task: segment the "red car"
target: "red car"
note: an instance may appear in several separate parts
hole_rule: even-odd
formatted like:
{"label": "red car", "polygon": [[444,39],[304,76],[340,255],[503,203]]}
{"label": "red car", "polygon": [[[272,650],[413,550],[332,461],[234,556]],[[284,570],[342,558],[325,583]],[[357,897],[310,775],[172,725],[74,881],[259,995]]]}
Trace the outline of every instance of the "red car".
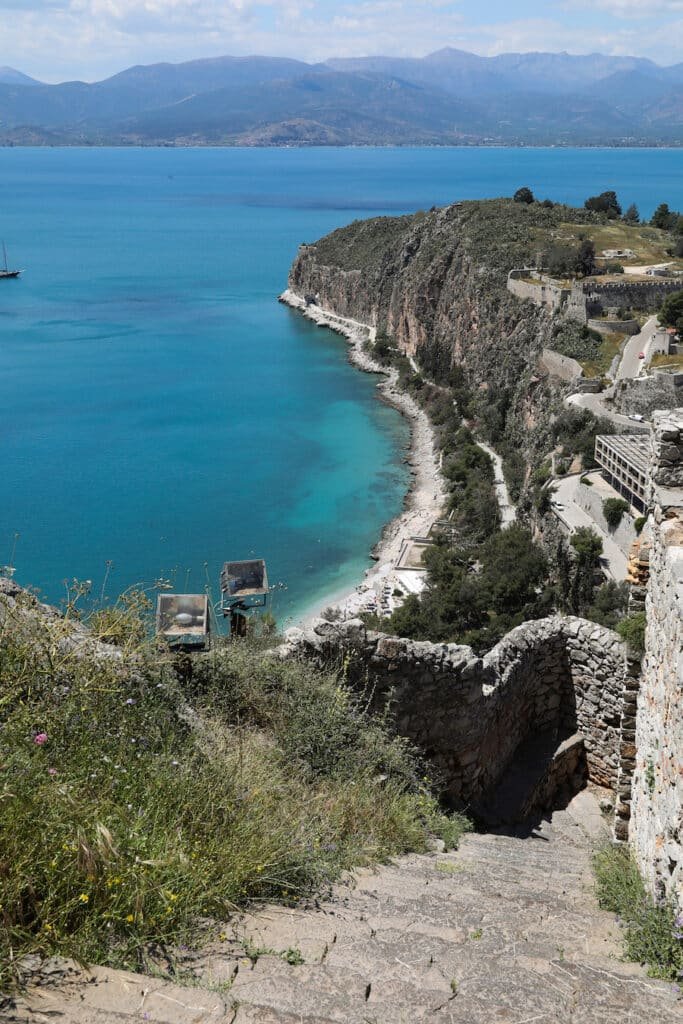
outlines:
{"label": "red car", "polygon": [[638,358],[640,359],[644,359],[645,357],[645,353],[641,351],[641,352],[638,353]]}

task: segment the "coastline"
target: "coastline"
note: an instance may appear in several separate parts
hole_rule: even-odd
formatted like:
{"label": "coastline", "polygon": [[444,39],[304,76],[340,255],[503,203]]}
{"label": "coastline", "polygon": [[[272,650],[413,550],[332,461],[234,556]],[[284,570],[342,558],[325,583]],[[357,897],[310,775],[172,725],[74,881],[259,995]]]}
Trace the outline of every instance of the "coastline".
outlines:
{"label": "coastline", "polygon": [[406,496],[402,512],[387,524],[371,553],[377,564],[365,571],[363,579],[353,588],[342,593],[336,592],[307,612],[300,622],[308,622],[329,607],[339,611],[343,618],[354,618],[362,610],[392,610],[393,589],[399,589],[406,593],[419,593],[424,587],[426,574],[423,570],[395,568],[401,553],[410,538],[425,537],[434,521],[442,517],[447,494],[440,470],[433,429],[427,415],[411,397],[399,388],[397,370],[380,365],[364,349],[364,342],[375,339],[375,328],[308,303],[288,287],[279,297],[280,302],[299,312],[318,326],[328,328],[348,339],[348,360],[359,369],[382,377],[377,386],[383,400],[398,410],[410,422],[411,434],[410,454],[407,460],[411,473],[411,483]]}

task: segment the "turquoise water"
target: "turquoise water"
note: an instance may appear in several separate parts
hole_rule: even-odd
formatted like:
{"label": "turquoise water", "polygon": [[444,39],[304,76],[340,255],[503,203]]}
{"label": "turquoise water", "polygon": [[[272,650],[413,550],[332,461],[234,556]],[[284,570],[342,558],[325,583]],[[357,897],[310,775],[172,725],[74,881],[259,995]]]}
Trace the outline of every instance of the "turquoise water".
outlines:
{"label": "turquoise water", "polygon": [[344,341],[311,325],[276,302],[298,244],[358,217],[413,210],[464,198],[506,194],[526,183],[539,195],[574,202],[610,187],[648,214],[661,200],[683,209],[683,150],[368,149],[274,150],[0,149],[0,234],[7,242],[11,261],[27,270],[20,282],[0,282],[0,564],[10,560],[15,532],[20,534],[14,558],[18,580],[38,586],[50,600],[60,599],[65,578],[91,579],[98,594],[108,559],[113,563],[107,589],[114,594],[133,582],[169,577],[179,589],[202,590],[225,558],[266,557],[272,582],[284,584],[274,595],[274,610],[282,622],[359,577],[384,523],[399,512],[409,477],[401,460],[409,435],[401,417],[375,399],[374,380],[347,365]]}

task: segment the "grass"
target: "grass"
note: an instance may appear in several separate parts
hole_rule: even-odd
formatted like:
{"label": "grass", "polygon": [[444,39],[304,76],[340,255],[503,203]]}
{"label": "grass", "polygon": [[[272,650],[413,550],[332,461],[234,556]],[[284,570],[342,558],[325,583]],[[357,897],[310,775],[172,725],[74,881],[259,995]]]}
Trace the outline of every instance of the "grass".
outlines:
{"label": "grass", "polygon": [[591,224],[588,230],[585,224],[564,223],[560,226],[562,233],[568,240],[575,239],[577,245],[581,236],[588,234],[593,241],[598,255],[605,249],[630,249],[636,253],[636,259],[618,259],[624,266],[654,264],[672,261],[666,251],[672,244],[671,235],[648,225],[628,225],[621,221],[616,220],[601,224]]}
{"label": "grass", "polygon": [[[404,740],[392,736],[388,724],[368,716],[361,701],[336,674],[320,674],[307,665],[281,661],[244,643],[230,644],[194,661],[191,678],[179,678],[173,657],[145,642],[129,640],[105,654],[71,644],[71,622],[36,614],[27,595],[0,620],[1,735],[0,774],[3,826],[0,832],[0,992],[17,981],[17,962],[28,953],[68,955],[83,961],[144,970],[150,945],[197,944],[207,932],[207,921],[225,920],[234,908],[255,900],[295,901],[306,893],[323,890],[346,868],[425,848],[430,833],[455,846],[467,822],[442,815],[416,754]],[[111,632],[111,622],[99,615],[97,626]],[[114,616],[115,632],[121,634],[120,616]]]}
{"label": "grass", "polygon": [[615,356],[619,354],[622,344],[626,337],[624,333],[609,333],[603,337],[599,350],[595,357],[591,359],[581,363],[583,368],[585,377],[602,377],[607,373]]}
{"label": "grass", "polygon": [[625,952],[627,959],[646,965],[649,976],[674,981],[683,979],[683,914],[677,915],[672,905],[667,903],[655,904],[648,894],[635,862],[626,848],[607,846],[595,855],[593,864],[599,902],[602,907],[616,914],[624,929]]}
{"label": "grass", "polygon": [[649,364],[651,368],[668,369],[676,371],[683,371],[683,354],[666,355],[662,353],[652,356]]}

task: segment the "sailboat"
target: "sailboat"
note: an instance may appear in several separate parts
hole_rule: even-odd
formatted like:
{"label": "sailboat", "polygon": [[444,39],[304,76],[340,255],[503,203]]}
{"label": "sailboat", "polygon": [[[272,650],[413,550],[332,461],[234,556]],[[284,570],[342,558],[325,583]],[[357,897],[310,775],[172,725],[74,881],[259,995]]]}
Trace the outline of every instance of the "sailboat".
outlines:
{"label": "sailboat", "polygon": [[14,278],[18,278],[22,272],[21,270],[10,270],[8,266],[6,249],[4,240],[2,244],[4,260],[4,269],[0,267],[0,279],[7,278],[7,279]]}

